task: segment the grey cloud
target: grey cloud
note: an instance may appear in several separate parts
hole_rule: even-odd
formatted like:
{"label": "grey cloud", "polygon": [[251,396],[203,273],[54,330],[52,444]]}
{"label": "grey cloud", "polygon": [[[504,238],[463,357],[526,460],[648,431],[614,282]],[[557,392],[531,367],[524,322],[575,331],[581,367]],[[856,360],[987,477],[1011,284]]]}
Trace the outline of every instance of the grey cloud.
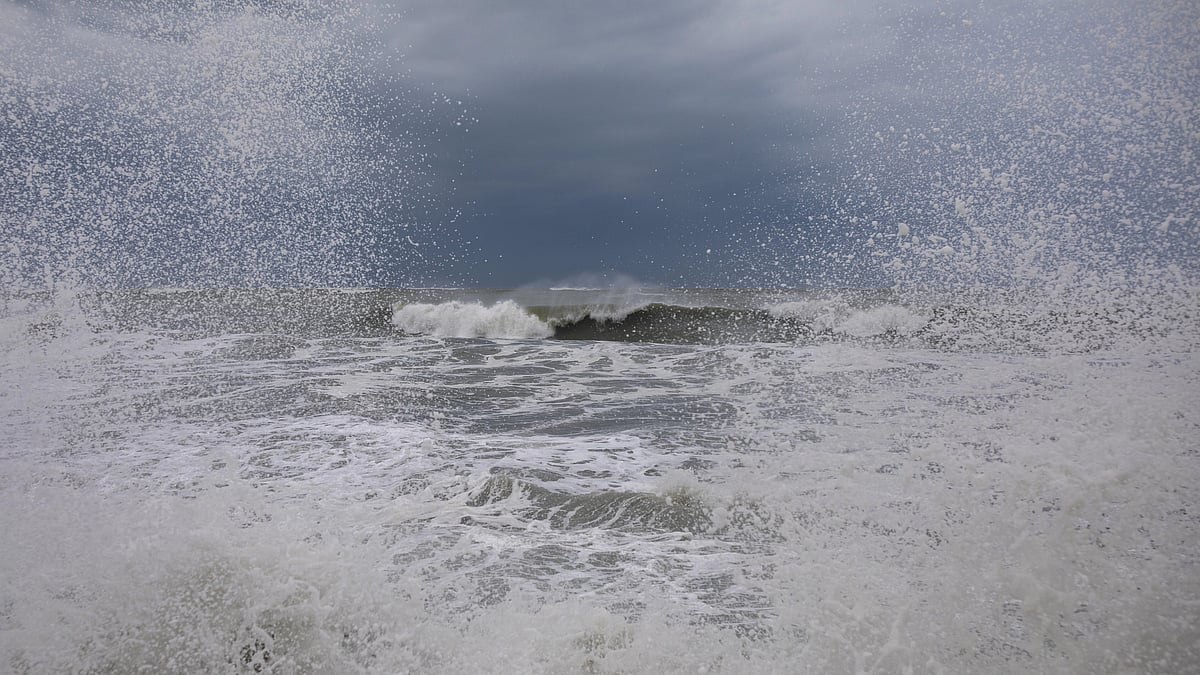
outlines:
{"label": "grey cloud", "polygon": [[408,3],[391,39],[413,77],[453,96],[466,96],[479,124],[441,150],[464,164],[459,193],[476,204],[475,226],[484,249],[501,250],[536,217],[546,230],[574,225],[580,232],[554,234],[603,253],[610,264],[645,265],[671,256],[662,243],[692,245],[713,235],[705,230],[729,229],[753,207],[747,194],[795,165],[823,115],[840,114],[837,108],[856,93],[845,81],[874,86],[869,67],[890,46],[888,16],[861,2],[756,2],[732,0],[596,3],[527,2],[501,4],[471,0]]}
{"label": "grey cloud", "polygon": [[[291,212],[311,222],[297,251],[329,233],[315,223],[351,219],[335,236],[373,250],[382,279],[398,279],[420,261],[440,280],[505,284],[615,270],[680,283],[787,282],[760,269],[802,270],[807,280],[824,274],[818,262],[845,256],[865,222],[920,218],[948,238],[960,224],[946,208],[984,168],[1020,161],[1029,204],[1095,196],[1086,190],[1058,192],[1057,177],[1081,163],[1183,138],[1152,115],[1188,116],[1188,92],[1180,90],[1170,50],[1144,57],[1157,65],[1152,77],[1119,86],[1106,67],[1135,71],[1106,26],[1139,14],[1115,0],[1022,0],[883,3],[871,0],[673,0],[584,3],[555,1],[413,0],[398,3],[327,0],[216,2],[207,11],[174,1],[134,3],[115,0],[103,3],[41,2],[0,4],[0,83],[9,95],[0,105],[42,135],[0,128],[11,177],[28,169],[24,155],[48,158],[58,174],[48,187],[87,184],[91,190],[55,205],[14,181],[8,202],[77,221],[106,216],[101,198],[115,198],[136,242],[169,263],[212,238],[137,235],[147,209],[173,221],[188,217],[220,221],[213,231],[225,234],[247,218],[276,229],[239,243],[268,256]],[[1166,217],[1170,231],[1194,204],[1169,185],[1186,183],[1190,169],[1176,161],[1147,161],[1124,190],[1176,205]],[[1193,8],[1156,0],[1144,23],[1176,49]],[[144,199],[129,197],[145,180],[124,175],[123,148],[139,148],[142,168],[184,168]],[[1066,121],[1074,137],[1067,155],[1048,154],[1028,129],[1072,115],[1071,102],[1093,107]],[[1136,93],[1151,113],[1125,116],[1122,129],[1099,140],[1102,107],[1119,112]],[[100,152],[99,171],[81,172],[59,160],[87,158],[72,148],[74,127]],[[209,267],[257,269],[260,260],[238,248]],[[252,204],[226,221],[212,200]],[[455,231],[461,228],[476,248],[456,246]],[[439,206],[461,204],[463,219]],[[877,264],[864,252],[853,265]],[[1059,92],[1038,99],[1035,86]],[[975,206],[996,198],[980,192]],[[707,277],[702,266],[721,259]]]}
{"label": "grey cloud", "polygon": [[[874,265],[870,255],[851,255],[871,236],[862,223],[917,218],[939,236],[953,236],[962,225],[953,208],[955,195],[975,190],[980,169],[1020,162],[1030,204],[1061,211],[1060,177],[1124,146],[1091,122],[1108,106],[1124,104],[1107,90],[1106,72],[1085,70],[1088,61],[1127,70],[1139,56],[1169,64],[1173,57],[1151,52],[1155,22],[1185,20],[1189,10],[1175,2],[1157,2],[1145,18],[1118,2],[871,2],[759,2],[732,0],[599,3],[505,2],[413,2],[393,38],[414,76],[451,93],[467,95],[481,123],[468,135],[442,149],[463,161],[462,194],[479,205],[475,224],[483,249],[531,251],[540,233],[569,247],[586,247],[613,264],[680,266],[685,248],[707,250],[710,241],[747,251],[768,245],[767,263],[789,270],[787,259],[840,258],[857,266]],[[1073,128],[1072,152],[1057,155],[1025,137],[1034,129],[1061,123]],[[1016,202],[992,213],[997,223],[1021,218]],[[1179,130],[1155,124],[1147,132],[1179,139]],[[1155,219],[1155,210],[1139,204],[1122,210]],[[513,275],[534,262],[528,254],[509,268]],[[1136,181],[1179,162],[1163,160]],[[1127,25],[1126,40],[1103,37]],[[765,259],[746,254],[748,269]],[[1093,199],[1084,189],[1071,199]],[[997,204],[992,194],[975,198]]]}
{"label": "grey cloud", "polygon": [[431,77],[437,86],[489,95],[515,81],[610,70],[685,74],[696,69],[715,75],[727,74],[784,92],[808,73],[851,69],[880,42],[879,32],[886,17],[863,2],[755,2],[732,0],[595,3],[492,3],[473,0],[409,3],[392,43],[405,52],[407,65],[423,76]]}

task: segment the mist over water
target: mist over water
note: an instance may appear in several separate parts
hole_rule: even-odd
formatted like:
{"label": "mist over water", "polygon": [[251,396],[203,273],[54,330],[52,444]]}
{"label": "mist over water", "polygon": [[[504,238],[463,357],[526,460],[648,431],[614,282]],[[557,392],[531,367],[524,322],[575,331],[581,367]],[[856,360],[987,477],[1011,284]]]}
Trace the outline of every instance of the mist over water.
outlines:
{"label": "mist over water", "polygon": [[358,2],[0,4],[0,261],[0,671],[305,673],[1190,672],[1200,660],[1200,415],[1196,97],[1200,9],[1166,1],[1144,6],[1016,3],[1001,9],[880,9],[902,77],[869,89],[839,120],[829,142],[845,171],[818,185],[821,212],[744,229],[729,278],[755,266],[758,289],[662,289],[574,282],[519,289],[424,289],[420,272],[469,254],[442,220],[426,144],[466,112],[390,75],[380,54],[392,12]]}
{"label": "mist over water", "polygon": [[[1189,3],[1167,1],[1145,4],[1060,2],[987,8],[962,4],[889,11],[878,53],[854,72],[874,84],[848,100],[842,98],[824,149],[841,160],[839,168],[814,172],[820,164],[797,170],[796,203],[814,203],[812,208],[753,228],[744,243],[750,267],[760,255],[780,282],[824,286],[834,277],[856,284],[908,287],[1038,287],[1055,291],[1147,284],[1156,276],[1169,285],[1197,278],[1199,198],[1195,185],[1198,111],[1197,9]],[[754,251],[754,236],[770,242],[768,252]],[[789,259],[805,263],[799,274]]]}
{"label": "mist over water", "polygon": [[435,236],[452,249],[455,234],[428,219],[437,216],[427,144],[454,120],[455,110],[403,80],[379,54],[385,22],[369,5],[316,0],[292,3],[87,3],[5,4],[0,114],[8,120],[2,129],[4,190],[5,280],[8,286],[43,285],[47,280],[97,286],[351,286],[382,282],[404,283],[391,256],[421,257],[410,250]]}

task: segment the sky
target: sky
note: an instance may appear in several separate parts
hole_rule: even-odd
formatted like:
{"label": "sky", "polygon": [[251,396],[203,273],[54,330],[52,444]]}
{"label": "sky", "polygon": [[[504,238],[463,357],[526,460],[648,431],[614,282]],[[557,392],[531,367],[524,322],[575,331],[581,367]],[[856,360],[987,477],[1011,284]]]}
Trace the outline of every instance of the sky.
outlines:
{"label": "sky", "polygon": [[463,227],[484,253],[483,278],[499,286],[617,273],[664,284],[720,279],[735,264],[730,254],[758,243],[743,237],[748,223],[764,218],[791,218],[820,206],[796,193],[794,175],[817,164],[829,171],[839,168],[823,156],[826,128],[834,126],[854,99],[882,85],[881,63],[897,38],[892,16],[864,2],[770,2],[669,0],[661,2],[572,3],[550,2],[496,3],[474,0],[413,3],[390,39],[414,77],[468,103],[477,122],[440,148],[445,157],[462,165],[456,192],[467,206]]}
{"label": "sky", "polygon": [[901,3],[860,0],[672,0],[607,2],[440,0],[254,2],[0,0],[0,230],[6,282],[63,277],[116,285],[344,284],[501,286],[624,283],[679,286],[890,285],[900,283],[1022,282],[1068,265],[1127,267],[1162,261],[1195,270],[1197,251],[1196,100],[1200,100],[1200,6],[1186,0],[1156,0],[1137,6],[1117,0],[910,0]]}

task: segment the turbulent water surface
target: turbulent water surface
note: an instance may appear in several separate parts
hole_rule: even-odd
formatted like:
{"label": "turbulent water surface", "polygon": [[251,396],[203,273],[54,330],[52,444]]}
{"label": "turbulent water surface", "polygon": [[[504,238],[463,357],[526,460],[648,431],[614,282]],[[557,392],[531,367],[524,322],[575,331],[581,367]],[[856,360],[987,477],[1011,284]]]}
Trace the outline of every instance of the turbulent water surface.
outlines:
{"label": "turbulent water surface", "polygon": [[0,670],[8,672],[1187,672],[1200,662],[1199,368],[1195,293],[1116,293],[1086,302],[1020,294],[522,289],[515,291],[127,291],[5,295],[2,343],[0,514],[6,544],[0,548]]}
{"label": "turbulent water surface", "polygon": [[[647,673],[1200,673],[1200,3],[1190,0],[807,2],[506,3],[357,0],[0,0],[0,675],[170,673]],[[764,287],[760,290],[640,288],[622,272],[668,285]],[[540,286],[507,290],[416,287],[528,283]]]}

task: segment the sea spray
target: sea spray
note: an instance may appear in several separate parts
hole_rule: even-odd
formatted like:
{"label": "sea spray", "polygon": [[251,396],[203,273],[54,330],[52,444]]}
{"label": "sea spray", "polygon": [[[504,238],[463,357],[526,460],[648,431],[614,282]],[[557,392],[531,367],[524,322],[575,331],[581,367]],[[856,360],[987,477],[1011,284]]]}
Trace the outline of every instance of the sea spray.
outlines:
{"label": "sea spray", "polygon": [[[427,239],[433,222],[417,224],[412,215],[418,208],[426,219],[437,212],[426,143],[443,119],[443,102],[400,79],[396,65],[380,62],[378,16],[355,3],[315,0],[295,3],[141,3],[135,8],[112,4],[4,5],[0,59],[6,64],[0,91],[0,117],[9,120],[0,130],[0,237],[4,286],[26,287],[72,278],[88,286],[188,285],[193,286],[267,285],[354,286],[377,280],[412,243]],[[427,242],[426,255],[454,239],[452,232],[438,226],[437,242]]]}
{"label": "sea spray", "polygon": [[[84,286],[107,276],[86,253],[111,241],[81,226],[42,245],[30,220],[4,278],[53,285],[82,270],[55,293],[4,295],[0,517],[11,541],[0,552],[0,668],[16,672],[166,670],[253,672],[971,672],[1186,671],[1197,662],[1196,410],[1196,307],[1187,258],[1128,274],[1149,288],[1108,293],[1124,264],[1084,246],[1024,246],[1078,230],[1043,192],[1026,192],[1029,208],[1054,217],[982,247],[980,268],[1015,288],[959,283],[960,222],[989,212],[981,197],[931,181],[920,163],[913,183],[858,199],[924,203],[945,221],[904,210],[890,223],[884,207],[829,212],[840,225],[862,216],[836,256],[888,272],[894,291],[773,292],[653,291],[655,320],[679,340],[656,341],[407,335],[389,321],[398,302],[491,309],[468,291],[121,291],[96,304]],[[805,327],[786,339],[765,340],[759,329],[700,341],[697,329],[713,316]],[[973,42],[963,35],[917,60],[946,62]],[[270,38],[276,9],[239,19]],[[1161,5],[1173,25],[1186,28],[1191,5]],[[950,16],[954,31],[986,27],[986,16]],[[789,261],[783,238],[773,238],[773,261]],[[139,250],[114,247],[139,270]],[[970,141],[956,136],[945,151],[963,153]],[[83,199],[70,213],[99,214]],[[127,21],[120,11],[93,20]]]}
{"label": "sea spray", "polygon": [[[1034,287],[1051,297],[1104,293],[1120,287],[1177,285],[1179,275],[1195,280],[1200,252],[1200,194],[1189,188],[1199,171],[1193,157],[1195,106],[1195,30],[1200,15],[1187,3],[1160,2],[1136,9],[1116,3],[1027,7],[1004,13],[963,9],[958,21],[908,22],[901,32],[963,37],[961,45],[948,46],[944,40],[922,41],[928,48],[909,56],[911,94],[860,109],[856,126],[864,135],[854,145],[862,159],[845,189],[856,201],[839,212],[868,236],[862,251],[899,286]],[[1064,36],[1047,25],[1074,25]]]}
{"label": "sea spray", "polygon": [[764,190],[758,207],[772,216],[748,218],[727,267],[751,278],[756,274],[779,286],[882,286],[906,289],[1033,289],[1047,302],[1088,293],[1099,303],[1114,289],[1140,287],[1152,295],[1197,283],[1200,250],[1195,152],[1197,8],[1191,3],[1165,0],[1136,8],[1120,2],[1019,3],[1001,8],[958,5],[880,7],[872,17],[883,25],[881,39],[847,66],[848,89],[813,103],[826,120],[819,152],[798,155],[789,209],[774,190]]}
{"label": "sea spray", "polygon": [[[20,576],[21,586],[5,588],[0,646],[6,670],[17,673],[59,672],[130,672],[140,670],[203,672],[373,672],[428,668],[434,659],[417,645],[401,646],[421,631],[413,626],[413,606],[377,592],[388,583],[362,544],[348,541],[349,535],[281,502],[268,503],[233,470],[216,470],[191,492],[190,498],[137,495],[89,477],[59,473],[54,466],[42,463],[11,475],[2,496],[6,514],[40,513],[36,522],[6,518],[5,530],[15,538],[1,558],[10,580]],[[33,489],[13,489],[14,480]]]}

